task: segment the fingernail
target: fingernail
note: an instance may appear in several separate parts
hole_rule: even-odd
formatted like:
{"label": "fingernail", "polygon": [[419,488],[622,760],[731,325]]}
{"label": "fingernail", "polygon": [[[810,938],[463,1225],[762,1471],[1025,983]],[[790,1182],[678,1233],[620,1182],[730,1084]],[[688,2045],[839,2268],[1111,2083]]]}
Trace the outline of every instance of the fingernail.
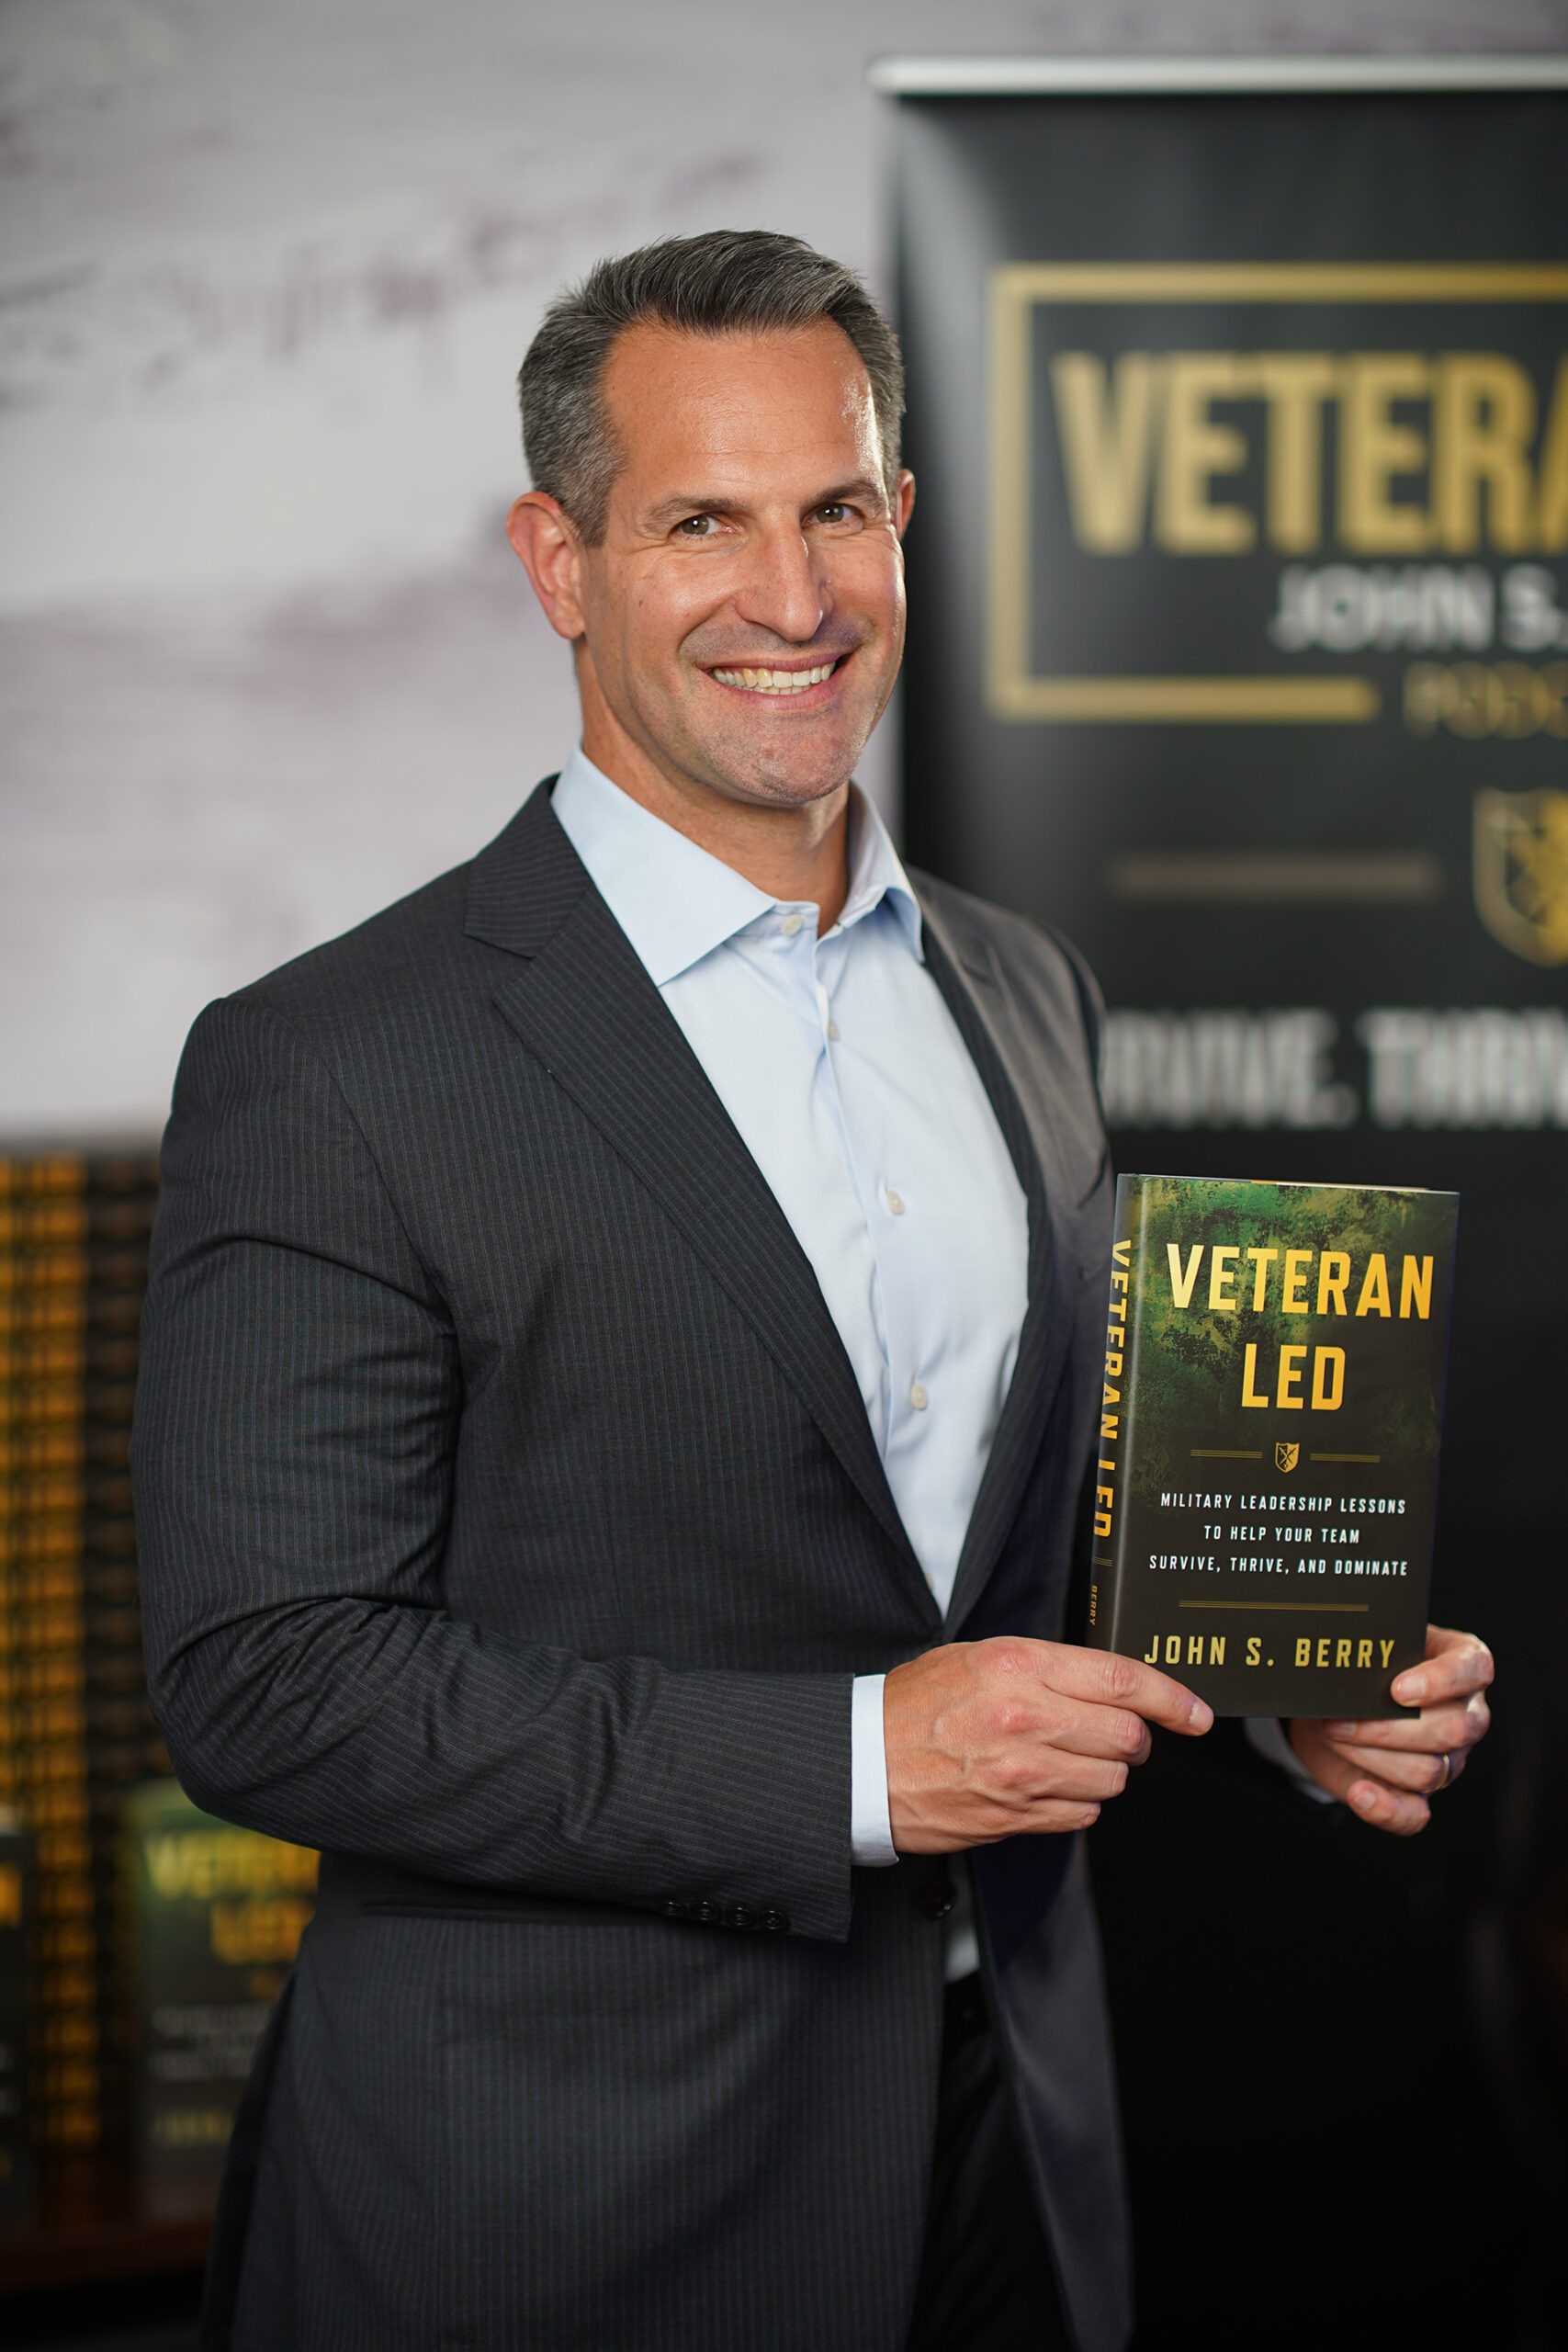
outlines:
{"label": "fingernail", "polygon": [[1361,1786],[1350,1791],[1350,1801],[1361,1813],[1369,1813],[1375,1809],[1378,1800],[1376,1792],[1369,1787]]}
{"label": "fingernail", "polygon": [[1194,1731],[1206,1732],[1212,1725],[1214,1719],[1212,1708],[1200,1699],[1194,1699],[1190,1709],[1190,1724]]}
{"label": "fingernail", "polygon": [[1391,1694],[1401,1703],[1416,1704],[1423,1702],[1427,1694],[1427,1686],[1423,1677],[1416,1674],[1397,1677],[1391,1686]]}

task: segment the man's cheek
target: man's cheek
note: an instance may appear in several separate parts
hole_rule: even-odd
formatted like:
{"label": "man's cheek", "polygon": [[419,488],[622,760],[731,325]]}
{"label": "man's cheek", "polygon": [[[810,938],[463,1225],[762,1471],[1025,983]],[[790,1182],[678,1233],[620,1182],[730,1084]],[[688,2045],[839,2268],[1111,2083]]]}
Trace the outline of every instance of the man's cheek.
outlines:
{"label": "man's cheek", "polygon": [[896,640],[902,623],[903,604],[902,581],[897,571],[880,551],[874,559],[846,569],[833,580],[834,600],[840,611],[868,624],[878,639]]}

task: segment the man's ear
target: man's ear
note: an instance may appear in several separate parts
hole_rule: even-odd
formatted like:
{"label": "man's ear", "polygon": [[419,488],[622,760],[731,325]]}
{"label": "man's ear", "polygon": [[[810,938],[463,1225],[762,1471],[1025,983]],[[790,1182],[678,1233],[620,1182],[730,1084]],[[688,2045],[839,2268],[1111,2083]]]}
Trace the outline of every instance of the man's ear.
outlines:
{"label": "man's ear", "polygon": [[558,500],[544,492],[531,491],[517,498],[507,517],[506,533],[552,628],[566,639],[576,640],[584,636],[586,624],[581,603],[582,543],[575,526]]}
{"label": "man's ear", "polygon": [[907,468],[899,471],[896,481],[893,504],[894,519],[897,537],[901,541],[907,530],[912,511],[915,498],[915,477]]}

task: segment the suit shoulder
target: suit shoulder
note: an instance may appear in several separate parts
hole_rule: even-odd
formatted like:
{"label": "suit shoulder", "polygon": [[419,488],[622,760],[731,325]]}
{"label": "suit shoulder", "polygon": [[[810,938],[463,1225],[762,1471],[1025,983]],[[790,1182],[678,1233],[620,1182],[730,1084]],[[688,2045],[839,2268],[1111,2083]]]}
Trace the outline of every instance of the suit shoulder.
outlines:
{"label": "suit shoulder", "polygon": [[457,982],[463,967],[463,918],[471,863],[466,861],[341,934],[305,952],[231,994],[229,1004],[269,1014],[310,1036],[340,1031],[363,1012],[383,1022],[412,1001],[428,1004],[433,992]]}
{"label": "suit shoulder", "polygon": [[1097,1032],[1103,1010],[1102,997],[1089,964],[1076,945],[1061,933],[911,866],[908,870],[922,903],[928,903],[956,939],[981,943],[996,956],[1010,979],[1071,989],[1088,1027]]}

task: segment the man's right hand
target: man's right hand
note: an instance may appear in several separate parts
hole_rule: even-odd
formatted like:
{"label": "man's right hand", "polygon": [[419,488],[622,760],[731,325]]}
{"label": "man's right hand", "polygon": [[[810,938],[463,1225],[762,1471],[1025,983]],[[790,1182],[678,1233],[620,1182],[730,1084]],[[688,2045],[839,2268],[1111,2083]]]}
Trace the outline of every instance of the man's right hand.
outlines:
{"label": "man's right hand", "polygon": [[1089,1826],[1150,1751],[1150,1723],[1188,1735],[1204,1734],[1214,1721],[1210,1706],[1176,1681],[1134,1658],[1043,1641],[1003,1637],[940,1646],[887,1673],[884,1689],[884,1727],[892,1837],[899,1853],[950,1852],[1021,1834],[1074,1831]]}

